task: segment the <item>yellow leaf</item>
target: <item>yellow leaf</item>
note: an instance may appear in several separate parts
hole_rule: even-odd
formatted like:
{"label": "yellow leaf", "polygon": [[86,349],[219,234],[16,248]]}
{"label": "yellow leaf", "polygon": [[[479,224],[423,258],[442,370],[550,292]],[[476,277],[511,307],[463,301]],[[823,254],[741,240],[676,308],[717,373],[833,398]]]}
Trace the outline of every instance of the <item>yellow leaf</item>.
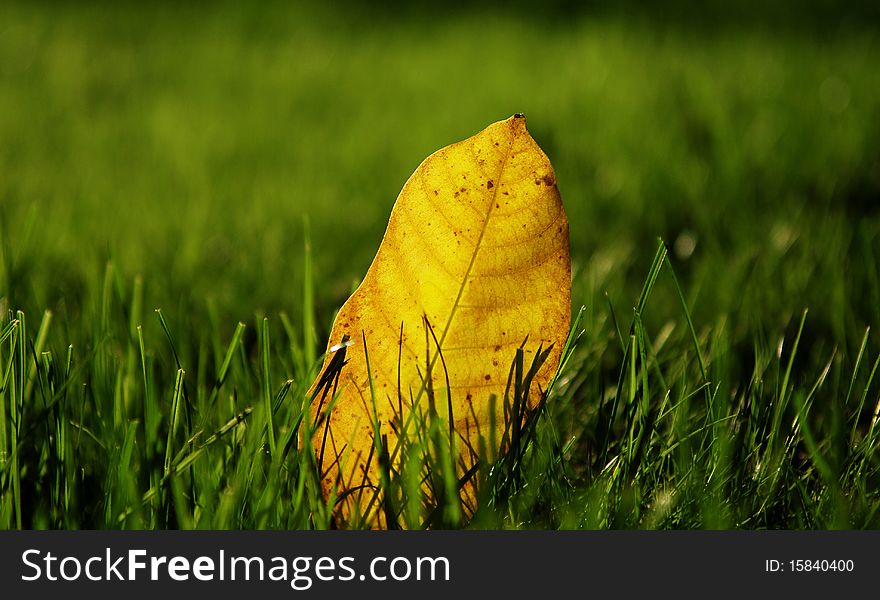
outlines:
{"label": "yellow leaf", "polygon": [[[489,434],[490,422],[500,428],[511,411],[503,405],[512,361],[525,340],[525,369],[540,346],[553,350],[531,383],[529,402],[535,404],[557,368],[570,320],[570,268],[568,224],[550,161],[527,131],[524,116],[516,115],[429,156],[406,182],[393,208],[384,239],[361,285],[340,309],[333,325],[321,378],[311,388],[330,389],[328,369],[338,376],[334,401],[329,393],[313,399],[311,411],[317,426],[311,442],[320,463],[323,492],[329,497],[339,496],[335,514],[345,520],[358,511],[366,524],[377,526],[383,523],[380,458],[385,447],[392,469],[399,460],[399,432],[413,437],[433,409],[447,424],[451,407],[458,478],[474,465],[481,441],[503,439]],[[467,512],[474,511],[474,490],[467,484],[461,494]]]}

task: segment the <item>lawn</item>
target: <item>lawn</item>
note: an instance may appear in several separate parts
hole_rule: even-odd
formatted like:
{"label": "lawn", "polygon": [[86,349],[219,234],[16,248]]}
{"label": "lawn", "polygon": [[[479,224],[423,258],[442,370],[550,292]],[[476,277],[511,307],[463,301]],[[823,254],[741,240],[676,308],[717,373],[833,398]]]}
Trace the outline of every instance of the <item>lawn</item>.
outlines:
{"label": "lawn", "polygon": [[443,522],[444,526],[511,528],[880,528],[880,473],[877,366],[880,353],[880,45],[876,21],[854,17],[717,21],[641,12],[462,8],[432,14],[389,7],[255,6],[8,3],[0,15],[0,528],[305,528],[331,525],[303,452],[269,452],[267,432],[293,441],[304,396],[315,378],[334,314],[370,266],[401,185],[426,155],[519,111],[553,163],[570,223],[573,313],[583,306],[579,340],[518,460],[497,466],[514,483],[489,489],[473,522]]}

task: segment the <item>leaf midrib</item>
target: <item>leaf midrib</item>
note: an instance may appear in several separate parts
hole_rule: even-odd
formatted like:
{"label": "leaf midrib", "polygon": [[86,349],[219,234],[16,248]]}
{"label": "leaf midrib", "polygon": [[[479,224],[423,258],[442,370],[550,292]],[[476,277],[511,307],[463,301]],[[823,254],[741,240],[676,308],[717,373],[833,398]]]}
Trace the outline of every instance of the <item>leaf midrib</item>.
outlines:
{"label": "leaf midrib", "polygon": [[[496,182],[483,223],[467,268],[461,282],[459,289],[439,340],[439,345],[441,353],[446,338],[450,329],[469,279],[477,257],[489,222],[493,213],[496,202],[498,190],[501,188],[501,178],[507,165],[513,147],[517,137],[518,132],[514,132],[498,171],[495,180]],[[435,356],[430,365],[432,373],[437,356]]]}

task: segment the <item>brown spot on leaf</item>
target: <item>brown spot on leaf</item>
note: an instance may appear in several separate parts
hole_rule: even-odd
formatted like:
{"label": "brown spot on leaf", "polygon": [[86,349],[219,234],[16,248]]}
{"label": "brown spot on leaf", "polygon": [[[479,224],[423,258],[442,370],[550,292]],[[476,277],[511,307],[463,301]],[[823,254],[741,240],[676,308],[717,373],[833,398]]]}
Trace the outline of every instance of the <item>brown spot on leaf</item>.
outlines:
{"label": "brown spot on leaf", "polygon": [[491,376],[490,374],[486,374],[484,378],[487,381],[491,380]]}
{"label": "brown spot on leaf", "polygon": [[492,189],[494,186],[494,184],[492,180],[488,180],[486,185],[487,189]]}

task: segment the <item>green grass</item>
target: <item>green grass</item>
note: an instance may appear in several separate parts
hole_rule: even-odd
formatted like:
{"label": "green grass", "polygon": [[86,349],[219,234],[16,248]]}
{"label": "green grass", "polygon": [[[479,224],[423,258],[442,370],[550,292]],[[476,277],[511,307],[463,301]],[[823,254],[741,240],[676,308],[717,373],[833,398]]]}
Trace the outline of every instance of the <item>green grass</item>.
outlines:
{"label": "green grass", "polygon": [[[559,16],[478,8],[433,15],[275,5],[254,8],[11,4],[4,6],[0,34],[0,528],[327,527],[331,518],[314,480],[311,454],[297,451],[297,432],[333,315],[372,260],[399,187],[426,154],[519,111],[554,164],[571,225],[574,311],[585,305],[573,353],[518,449],[501,457],[488,456],[477,475],[485,494],[471,527],[770,528],[880,527],[877,369],[880,358],[880,49],[872,21],[826,26],[735,24],[718,28],[607,11]],[[413,499],[418,474],[409,470],[388,488],[403,525],[465,526],[450,500],[433,517]],[[443,474],[442,436],[436,440],[437,473]]]}

